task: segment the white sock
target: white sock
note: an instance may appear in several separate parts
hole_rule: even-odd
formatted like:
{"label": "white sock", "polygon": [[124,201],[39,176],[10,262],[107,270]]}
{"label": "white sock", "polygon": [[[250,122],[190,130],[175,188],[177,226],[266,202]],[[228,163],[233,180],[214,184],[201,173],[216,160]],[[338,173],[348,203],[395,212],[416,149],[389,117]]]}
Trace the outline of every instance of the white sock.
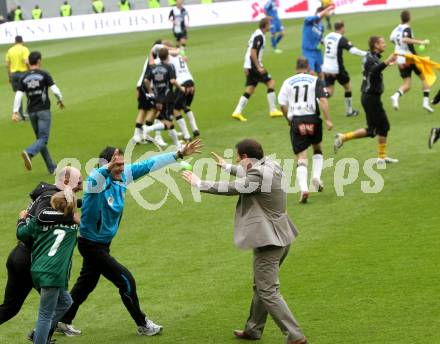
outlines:
{"label": "white sock", "polygon": [[143,131],[142,130],[141,128],[135,127],[134,134],[134,136],[141,136]]}
{"label": "white sock", "polygon": [[267,98],[270,112],[272,112],[276,110],[276,96],[275,92],[269,92],[271,93],[267,93]]}
{"label": "white sock", "polygon": [[320,181],[323,168],[323,161],[324,163],[323,155],[321,154],[315,154],[313,155],[312,172],[312,178]]}
{"label": "white sock", "polygon": [[401,96],[403,96],[403,93],[400,89],[396,91],[392,96],[393,97],[397,98],[397,99]]}
{"label": "white sock", "polygon": [[345,104],[346,112],[347,114],[351,114],[353,112],[352,105],[352,97],[346,97],[345,100]]}
{"label": "white sock", "polygon": [[146,126],[146,132],[149,133],[153,131],[160,131],[165,129],[165,125],[161,122],[157,123],[156,123],[150,126]]}
{"label": "white sock", "polygon": [[173,143],[176,147],[180,147],[181,145],[179,140],[178,137],[177,131],[174,129],[170,129],[169,128],[168,133]]}
{"label": "white sock", "polygon": [[188,111],[187,113],[186,111],[186,115],[188,119],[191,126],[193,132],[197,130],[198,132],[198,129],[194,115],[192,111]]}
{"label": "white sock", "polygon": [[424,95],[423,100],[423,105],[428,105],[429,107],[429,94],[430,90],[425,90],[423,91]]}
{"label": "white sock", "polygon": [[176,121],[178,124],[183,134],[183,138],[186,140],[188,140],[190,139],[190,135],[185,121],[184,118],[181,118]]}
{"label": "white sock", "polygon": [[236,113],[241,114],[243,110],[247,104],[248,102],[248,98],[241,96],[237,105],[236,110],[235,108],[234,113]]}
{"label": "white sock", "polygon": [[308,176],[307,166],[302,164],[301,164],[297,166],[297,170],[296,177],[299,188],[301,192],[308,192],[308,186],[307,182]]}

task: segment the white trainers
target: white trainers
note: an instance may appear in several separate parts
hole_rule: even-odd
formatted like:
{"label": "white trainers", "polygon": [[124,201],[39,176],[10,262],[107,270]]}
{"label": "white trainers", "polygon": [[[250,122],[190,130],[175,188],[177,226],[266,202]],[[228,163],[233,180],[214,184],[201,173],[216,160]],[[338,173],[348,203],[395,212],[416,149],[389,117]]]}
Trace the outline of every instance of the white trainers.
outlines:
{"label": "white trainers", "polygon": [[67,336],[71,337],[74,336],[78,336],[82,334],[82,331],[74,328],[71,324],[67,324],[62,322],[58,322],[56,328],[56,332],[61,333],[62,333]]}
{"label": "white trainers", "polygon": [[335,136],[334,147],[334,149],[335,155],[339,149],[343,146],[343,134],[339,133],[338,132]]}
{"label": "white trainers", "polygon": [[163,329],[163,327],[154,323],[150,320],[146,318],[146,325],[144,326],[138,326],[137,332],[138,330],[138,335],[149,336],[153,336],[161,333]]}
{"label": "white trainers", "polygon": [[424,109],[430,113],[433,113],[434,111],[434,110],[429,104],[429,102],[424,102],[423,105],[423,109]]}
{"label": "white trainers", "polygon": [[148,131],[147,130],[147,126],[145,125],[143,125],[142,130],[143,128],[142,135],[142,140],[145,141],[149,142],[153,142],[155,141],[153,137],[150,136]]}
{"label": "white trainers", "polygon": [[382,158],[378,158],[377,161],[378,164],[398,163],[399,161],[400,160],[396,159],[386,156],[388,157]]}
{"label": "white trainers", "polygon": [[135,130],[134,134],[132,138],[132,142],[135,144],[139,144],[142,140],[142,133],[143,133],[142,129],[138,128],[135,128]]}
{"label": "white trainers", "polygon": [[316,178],[312,178],[312,184],[316,192],[323,192],[324,188],[323,182],[320,180]]}
{"label": "white trainers", "polygon": [[155,138],[156,143],[161,147],[164,148],[168,146],[168,145],[163,139],[161,135],[156,135]]}
{"label": "white trainers", "polygon": [[392,104],[392,108],[393,106],[394,110],[399,110],[399,97],[398,95],[394,95],[390,97]]}

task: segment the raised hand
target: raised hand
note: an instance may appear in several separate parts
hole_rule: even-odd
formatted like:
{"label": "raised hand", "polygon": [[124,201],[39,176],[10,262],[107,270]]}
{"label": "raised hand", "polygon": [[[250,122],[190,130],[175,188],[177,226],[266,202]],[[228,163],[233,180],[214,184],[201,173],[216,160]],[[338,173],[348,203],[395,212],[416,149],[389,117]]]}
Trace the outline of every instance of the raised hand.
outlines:
{"label": "raised hand", "polygon": [[193,186],[195,186],[199,185],[200,181],[200,179],[197,175],[190,171],[184,171],[182,174],[182,178],[188,183]]}
{"label": "raised hand", "polygon": [[216,163],[219,167],[224,167],[226,164],[225,160],[220,156],[214,152],[211,152],[211,154]]}
{"label": "raised hand", "polygon": [[181,148],[180,152],[182,156],[188,156],[195,153],[201,153],[201,149],[203,146],[203,145],[200,139],[196,139],[188,143],[182,148]]}

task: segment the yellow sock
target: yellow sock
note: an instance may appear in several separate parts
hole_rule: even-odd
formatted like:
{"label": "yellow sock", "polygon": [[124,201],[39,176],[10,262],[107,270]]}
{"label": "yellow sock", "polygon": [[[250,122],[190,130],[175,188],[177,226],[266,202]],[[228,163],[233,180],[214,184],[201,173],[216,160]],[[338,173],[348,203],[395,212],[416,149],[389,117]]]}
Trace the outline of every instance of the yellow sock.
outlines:
{"label": "yellow sock", "polygon": [[354,138],[354,132],[348,132],[342,135],[344,136],[342,138],[344,142],[350,140]]}
{"label": "yellow sock", "polygon": [[378,154],[380,159],[382,159],[386,158],[386,144],[378,144]]}

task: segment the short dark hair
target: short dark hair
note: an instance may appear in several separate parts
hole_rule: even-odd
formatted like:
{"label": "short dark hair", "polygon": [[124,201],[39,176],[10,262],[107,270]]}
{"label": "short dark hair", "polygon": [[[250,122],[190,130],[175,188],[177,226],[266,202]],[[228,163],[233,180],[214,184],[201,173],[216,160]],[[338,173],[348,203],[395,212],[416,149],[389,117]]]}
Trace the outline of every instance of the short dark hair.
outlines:
{"label": "short dark hair", "polygon": [[119,151],[119,154],[123,155],[124,153],[125,152],[121,149],[116,147],[108,146],[104,148],[104,150],[100,153],[99,158],[99,166],[102,166],[110,162],[116,149],[120,150]]}
{"label": "short dark hair", "polygon": [[301,56],[297,59],[296,65],[296,69],[298,70],[303,69],[308,69],[309,67],[308,61],[305,57]]}
{"label": "short dark hair", "polygon": [[323,6],[321,6],[317,8],[316,13],[319,13],[325,10],[327,8]]}
{"label": "short dark hair", "polygon": [[371,36],[369,39],[368,44],[370,52],[371,51],[373,51],[377,42],[384,37],[378,36]]}
{"label": "short dark hair", "polygon": [[343,21],[339,21],[341,22],[336,22],[334,25],[335,30],[338,31],[342,29],[345,25]]}
{"label": "short dark hair", "polygon": [[244,139],[236,144],[235,148],[237,149],[237,153],[241,156],[245,154],[246,154],[248,158],[252,158],[257,159],[259,160],[263,158],[264,154],[261,144],[254,139]]}
{"label": "short dark hair", "polygon": [[411,18],[410,13],[408,10],[403,10],[405,11],[402,11],[400,15],[401,21],[403,23],[407,23],[409,22]]}
{"label": "short dark hair", "polygon": [[162,39],[157,39],[153,44],[153,46],[158,44],[162,44]]}
{"label": "short dark hair", "polygon": [[23,41],[23,40],[22,36],[18,35],[15,37],[15,43],[22,43]]}
{"label": "short dark hair", "polygon": [[168,49],[166,48],[163,48],[159,49],[158,53],[158,57],[159,57],[161,61],[165,61],[168,57],[169,53],[168,54]]}
{"label": "short dark hair", "polygon": [[42,59],[42,56],[40,52],[38,51],[32,51],[29,55],[28,60],[30,65],[34,65],[38,64],[38,61]]}
{"label": "short dark hair", "polygon": [[270,25],[270,18],[266,17],[264,18],[262,18],[259,23],[259,28],[262,29],[267,26]]}

